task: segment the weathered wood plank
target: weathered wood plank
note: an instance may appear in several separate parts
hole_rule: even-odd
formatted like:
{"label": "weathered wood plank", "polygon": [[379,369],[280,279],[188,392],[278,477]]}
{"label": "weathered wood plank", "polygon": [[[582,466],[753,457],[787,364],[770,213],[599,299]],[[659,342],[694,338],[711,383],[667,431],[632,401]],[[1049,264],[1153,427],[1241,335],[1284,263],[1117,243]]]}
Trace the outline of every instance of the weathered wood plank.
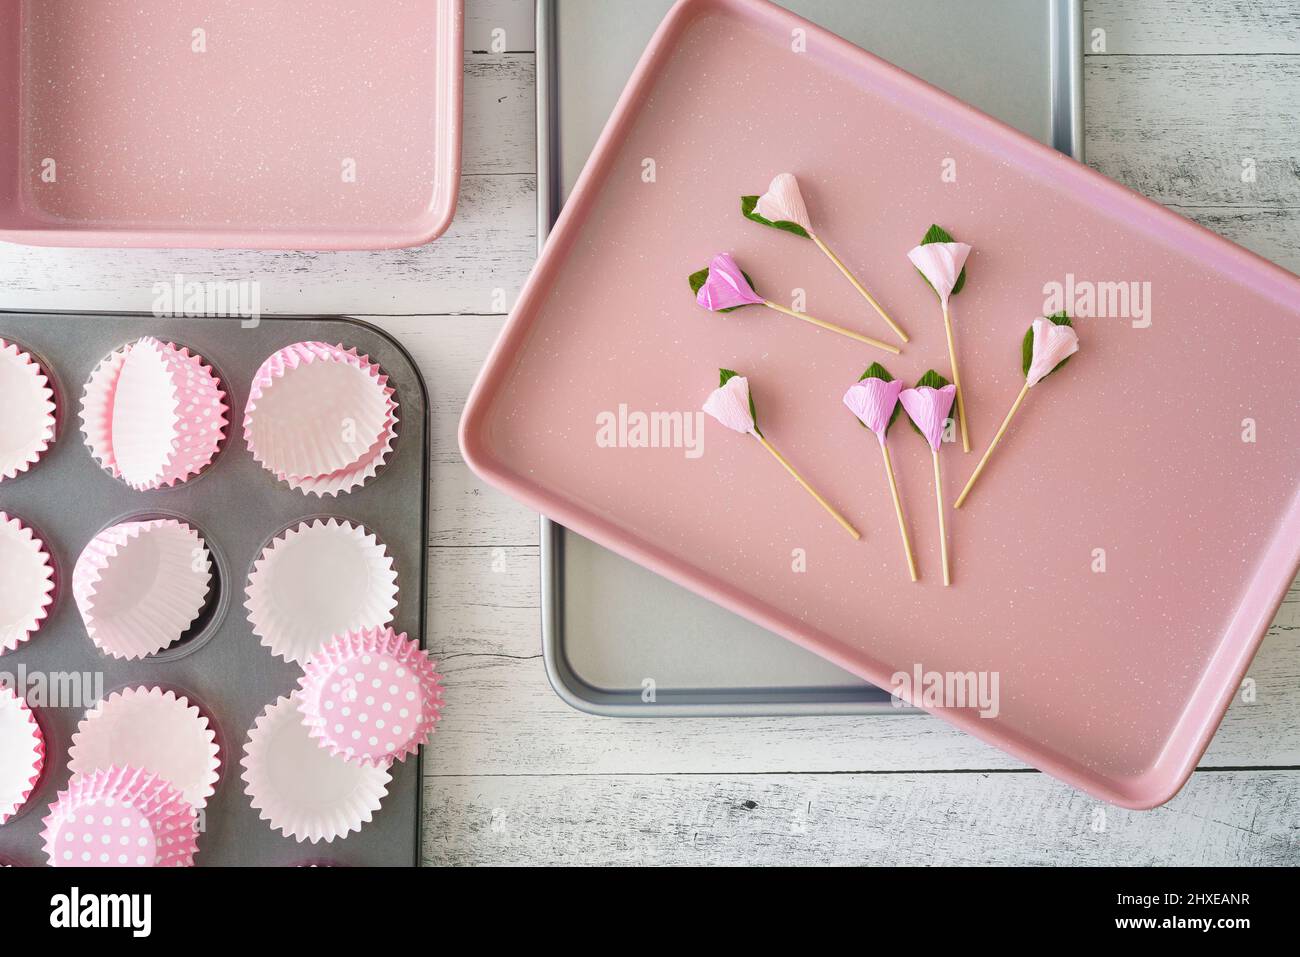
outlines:
{"label": "weathered wood plank", "polygon": [[1115,55],[1206,54],[1300,54],[1300,9],[1295,4],[1272,0],[1084,0],[1085,35],[1096,29],[1105,30],[1105,49],[1088,48],[1090,53]]}
{"label": "weathered wood plank", "polygon": [[1198,772],[1181,795],[1156,812],[1128,812],[1105,806],[1038,773],[894,775],[741,775],[426,778],[423,856],[429,864],[531,864],[788,865],[792,864],[1183,865],[1293,866],[1300,862],[1300,771],[1246,772]]}

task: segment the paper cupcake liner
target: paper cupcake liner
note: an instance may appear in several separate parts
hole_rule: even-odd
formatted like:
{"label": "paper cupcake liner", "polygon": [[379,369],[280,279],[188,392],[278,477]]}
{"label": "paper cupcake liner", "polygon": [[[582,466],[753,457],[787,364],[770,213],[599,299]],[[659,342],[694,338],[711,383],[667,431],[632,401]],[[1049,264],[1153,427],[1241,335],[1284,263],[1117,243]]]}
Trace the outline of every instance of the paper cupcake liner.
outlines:
{"label": "paper cupcake liner", "polygon": [[226,431],[228,406],[220,381],[202,358],[181,347],[147,336],[114,352],[97,366],[85,386],[81,403],[82,431],[92,454],[106,470],[138,491],[177,485],[200,473],[214,459]]}
{"label": "paper cupcake liner", "polygon": [[219,769],[219,749],[208,719],[188,699],[157,687],[138,687],[114,692],[94,706],[79,723],[70,746],[68,767],[72,773],[85,774],[112,767],[129,766],[159,775],[180,790],[185,801],[197,810],[202,809],[214,791]]}
{"label": "paper cupcake liner", "polygon": [[44,821],[42,836],[49,865],[58,867],[193,866],[198,830],[196,811],[183,798],[180,791],[158,775],[130,766],[109,768],[72,776],[67,789],[59,793]]}
{"label": "paper cupcake liner", "polygon": [[397,577],[391,556],[375,536],[361,527],[333,518],[304,522],[282,534],[264,549],[249,576],[246,603],[253,632],[273,654],[292,662],[304,662],[336,635],[386,625],[392,620],[398,594]]}
{"label": "paper cupcake liner", "polygon": [[243,777],[252,807],[276,830],[299,841],[328,842],[344,837],[369,822],[385,797],[391,776],[385,768],[364,766],[333,756],[312,739],[303,723],[295,702],[283,696],[266,708],[250,731],[242,759]]}
{"label": "paper cupcake liner", "polygon": [[54,440],[56,431],[56,409],[55,396],[47,374],[33,357],[14,344],[0,338],[0,482],[14,478],[36,464]]}
{"label": "paper cupcake liner", "polygon": [[39,780],[44,766],[45,746],[42,731],[26,701],[6,686],[0,686],[0,826],[22,810]]}
{"label": "paper cupcake liner", "polygon": [[320,342],[300,342],[280,350],[266,360],[255,375],[244,417],[244,437],[256,461],[294,488],[320,495],[350,490],[373,476],[391,451],[397,418],[395,392],[383,370],[355,350]]}
{"label": "paper cupcake liner", "polygon": [[101,532],[85,547],[73,570],[73,593],[89,637],[105,653],[115,658],[138,659],[162,650],[179,640],[203,610],[212,583],[211,554],[196,530],[174,518],[121,523]]}
{"label": "paper cupcake liner", "polygon": [[333,755],[364,765],[385,767],[414,753],[430,738],[441,715],[443,691],[434,661],[412,640],[385,627],[340,636],[320,651],[306,664],[296,697],[302,718],[312,737]]}
{"label": "paper cupcake liner", "polygon": [[0,655],[6,654],[28,640],[42,625],[53,601],[54,583],[54,568],[44,543],[16,517],[0,510]]}

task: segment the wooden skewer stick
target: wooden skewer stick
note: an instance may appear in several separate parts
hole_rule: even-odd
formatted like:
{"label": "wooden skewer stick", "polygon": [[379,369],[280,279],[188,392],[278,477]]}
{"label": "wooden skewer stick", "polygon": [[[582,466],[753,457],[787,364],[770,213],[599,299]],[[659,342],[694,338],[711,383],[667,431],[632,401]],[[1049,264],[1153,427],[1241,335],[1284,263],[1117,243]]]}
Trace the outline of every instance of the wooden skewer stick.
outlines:
{"label": "wooden skewer stick", "polygon": [[967,453],[971,452],[967,422],[966,404],[957,361],[954,337],[950,317],[949,306],[945,303],[943,307],[943,316],[952,371],[955,388],[955,394],[963,446],[963,451]]}
{"label": "wooden skewer stick", "polygon": [[752,433],[759,441],[821,506],[856,540],[861,538],[860,534],[848,520],[841,514],[820,494],[807,482],[787,459],[762,435],[756,431]]}
{"label": "wooden skewer stick", "polygon": [[902,508],[901,501],[892,464],[892,460],[886,443],[880,444],[885,468],[894,505],[910,574],[913,582],[918,581],[918,574],[914,555]]}
{"label": "wooden skewer stick", "polygon": [[964,489],[955,502],[953,508],[960,508],[989,460],[994,450],[998,446],[1014,416],[1020,407],[1026,396],[1030,387],[1027,381],[1011,408],[967,483]]}
{"label": "wooden skewer stick", "polygon": [[902,351],[897,347],[879,340],[863,335],[842,327],[793,310],[769,300],[764,300],[764,305],[786,315],[808,322],[825,329],[881,349],[896,355]]}
{"label": "wooden skewer stick", "polygon": [[887,314],[883,308],[833,251],[815,234],[810,233],[814,241],[821,250],[833,263],[875,310],[890,326],[904,343],[909,342],[909,338],[900,326]]}
{"label": "wooden skewer stick", "polygon": [[938,451],[932,451],[940,538],[944,586],[951,585],[944,503],[943,499],[941,475]]}

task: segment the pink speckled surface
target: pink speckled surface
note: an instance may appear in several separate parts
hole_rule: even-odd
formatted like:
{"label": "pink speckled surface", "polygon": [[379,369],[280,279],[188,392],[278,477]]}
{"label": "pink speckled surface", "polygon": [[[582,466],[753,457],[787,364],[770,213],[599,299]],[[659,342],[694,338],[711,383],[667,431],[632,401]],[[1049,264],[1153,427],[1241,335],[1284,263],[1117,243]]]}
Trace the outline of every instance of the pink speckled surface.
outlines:
{"label": "pink speckled surface", "polygon": [[[478,474],[555,519],[884,686],[895,671],[998,671],[1001,714],[988,720],[966,709],[935,709],[943,718],[1100,797],[1128,807],[1153,807],[1175,794],[1207,744],[1300,561],[1300,424],[1288,383],[1300,358],[1300,281],[763,0],[683,0],[664,24],[630,83],[472,395],[462,423],[462,450]],[[777,171],[796,173],[818,230],[913,338],[886,367],[910,385],[928,368],[949,371],[939,304],[905,258],[933,221],[973,247],[966,287],[952,302],[974,450],[946,445],[941,455],[948,501],[956,496],[1022,385],[1020,337],[1044,308],[1044,283],[1066,279],[1151,282],[1151,327],[1120,318],[1078,319],[1082,351],[1032,393],[964,509],[948,513],[954,586],[942,588],[929,448],[901,421],[890,441],[923,581],[911,584],[897,558],[897,530],[874,439],[841,404],[841,395],[879,354],[758,307],[716,316],[696,307],[685,277],[725,249],[779,302],[806,288],[808,312],[887,339],[889,331],[811,243],[742,219],[737,197],[762,192]],[[706,421],[703,456],[689,459],[681,449],[598,448],[596,415],[616,409],[693,411],[716,384],[720,365],[749,376],[762,430],[865,535],[856,544],[776,467],[759,444]],[[807,53],[790,52],[793,28],[807,29]],[[807,572],[792,572],[792,549],[806,549]],[[944,159],[956,159],[957,182],[940,181]],[[1242,442],[1243,418],[1256,420],[1257,442]],[[642,181],[643,159],[655,160],[656,182]],[[1106,572],[1093,572],[1094,549],[1105,549]]]}
{"label": "pink speckled surface", "polygon": [[[0,86],[0,239],[55,245],[145,245],[292,248],[377,248],[421,244],[445,230],[454,212],[460,165],[462,0],[385,0],[381,7],[360,0],[0,0],[4,76]],[[46,183],[41,176],[45,159],[55,159],[57,180]],[[204,31],[205,53],[193,50],[195,29]],[[355,182],[344,181],[344,163],[355,162]]]}

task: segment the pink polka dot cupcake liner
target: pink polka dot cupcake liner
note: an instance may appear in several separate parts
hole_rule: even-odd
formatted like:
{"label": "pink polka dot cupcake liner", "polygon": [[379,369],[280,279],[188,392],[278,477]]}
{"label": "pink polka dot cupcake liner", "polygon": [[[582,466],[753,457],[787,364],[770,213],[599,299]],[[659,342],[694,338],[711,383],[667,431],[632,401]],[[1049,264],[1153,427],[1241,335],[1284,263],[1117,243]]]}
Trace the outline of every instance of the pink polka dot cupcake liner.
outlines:
{"label": "pink polka dot cupcake liner", "polygon": [[398,419],[395,391],[382,369],[356,350],[320,342],[300,342],[277,351],[262,364],[253,380],[243,422],[245,440],[255,460],[293,488],[320,497],[348,492],[373,478],[392,451]]}
{"label": "pink polka dot cupcake liner", "polygon": [[14,478],[36,464],[54,441],[57,427],[55,394],[48,375],[35,358],[15,344],[0,338],[0,482]]}
{"label": "pink polka dot cupcake liner", "polygon": [[414,753],[430,738],[441,715],[443,691],[434,661],[411,639],[388,628],[349,633],[336,638],[307,662],[295,697],[309,734],[332,754],[358,764],[385,767]]}
{"label": "pink polka dot cupcake liner", "polygon": [[348,762],[329,753],[312,739],[293,700],[282,696],[258,717],[245,744],[242,777],[253,808],[274,829],[300,842],[332,842],[360,829],[380,807],[392,776],[386,768]]}
{"label": "pink polka dot cupcake liner", "polygon": [[120,523],[101,532],[83,550],[74,568],[71,587],[88,636],[102,652],[116,658],[136,660],[163,650],[179,640],[203,611],[213,579],[211,554],[197,530],[174,518]]}
{"label": "pink polka dot cupcake liner", "polygon": [[88,774],[111,767],[131,766],[160,776],[179,790],[185,802],[200,811],[214,792],[219,775],[219,748],[207,717],[185,697],[170,690],[142,686],[114,692],[92,707],[79,723],[72,738],[68,765],[73,774]]}
{"label": "pink polka dot cupcake liner", "polygon": [[197,814],[178,789],[156,774],[134,767],[115,767],[73,776],[67,789],[59,793],[44,821],[42,837],[49,865],[59,867],[156,867],[193,866],[197,845]]}
{"label": "pink polka dot cupcake liner", "polygon": [[50,555],[42,540],[17,517],[0,510],[0,656],[13,651],[40,629],[47,617],[55,588],[54,569]]}
{"label": "pink polka dot cupcake liner", "polygon": [[278,536],[262,552],[249,575],[245,603],[253,632],[273,654],[292,662],[306,662],[335,635],[371,627],[382,627],[392,621],[398,593],[397,574],[387,548],[366,528],[332,518],[301,523]]}
{"label": "pink polka dot cupcake liner", "polygon": [[24,808],[39,780],[45,764],[45,744],[41,729],[33,713],[25,700],[8,687],[0,686],[0,826]]}
{"label": "pink polka dot cupcake liner", "polygon": [[147,336],[112,353],[97,366],[86,383],[81,400],[82,431],[91,454],[105,470],[139,491],[175,486],[202,472],[216,456],[228,425],[226,395],[216,374],[200,357],[181,347]]}

